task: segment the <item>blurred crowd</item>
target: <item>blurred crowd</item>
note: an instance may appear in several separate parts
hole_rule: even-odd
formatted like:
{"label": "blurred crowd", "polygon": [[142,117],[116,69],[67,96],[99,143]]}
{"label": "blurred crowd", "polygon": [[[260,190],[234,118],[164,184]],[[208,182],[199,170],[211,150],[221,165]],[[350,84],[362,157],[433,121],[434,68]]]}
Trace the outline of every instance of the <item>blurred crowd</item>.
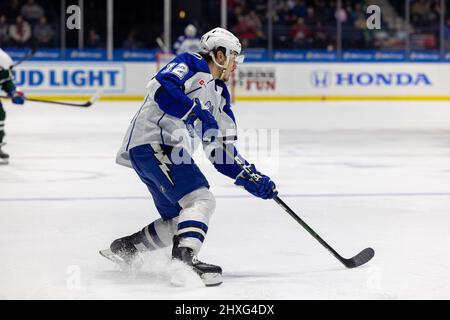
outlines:
{"label": "blurred crowd", "polygon": [[[441,6],[441,1],[437,0],[416,0],[411,5],[411,22],[415,29],[412,35],[412,46],[415,47],[427,49],[439,49],[440,31],[440,24],[441,12],[443,9]],[[450,0],[446,0],[446,13],[444,29],[444,35],[448,49],[450,45],[450,17],[448,9],[450,6]]]}
{"label": "blurred crowd", "polygon": [[[55,0],[2,0],[0,3],[0,47],[20,48],[33,46],[46,48],[57,47],[59,43],[59,22],[56,18],[59,13],[59,9],[55,9]],[[86,47],[95,48],[100,48],[104,46],[100,36],[93,28],[87,32]]]}
{"label": "blurred crowd", "polygon": [[[382,30],[369,30],[366,25],[367,19],[366,8],[372,4],[381,4],[381,1],[361,0],[343,0],[341,10],[337,10],[337,0],[272,0],[273,44],[275,48],[282,48],[303,49],[307,48],[332,50],[336,48],[337,28],[337,18],[342,24],[342,48],[363,49],[405,49],[409,30],[411,34],[411,44],[413,48],[426,49],[437,49],[440,35],[440,15],[443,9],[440,5],[440,0],[410,0],[410,25],[405,16],[405,1],[397,1],[393,0],[382,2],[388,4],[388,9],[382,8],[382,11],[392,11],[393,15],[389,25],[382,15]],[[244,46],[266,48],[267,44],[269,14],[266,0],[228,0],[228,8],[229,24],[234,32],[242,39]],[[450,41],[450,0],[446,0],[445,38],[448,46]]]}
{"label": "blurred crowd", "polygon": [[[281,48],[325,48],[334,45],[336,40],[336,24],[335,20],[336,2],[333,0],[329,1],[323,0],[308,1],[304,0],[273,0],[272,13],[274,47]],[[269,18],[267,3],[265,0],[228,0],[228,7],[229,24],[233,32],[242,40],[244,47],[267,47],[267,26]]]}
{"label": "blurred crowd", "polygon": [[54,46],[55,32],[53,25],[49,24],[47,19],[46,12],[42,6],[34,0],[27,0],[22,2],[18,0],[4,0],[0,6],[0,47],[28,47],[33,41],[42,46]]}
{"label": "blurred crowd", "polygon": [[[343,5],[341,10],[337,10],[337,0],[272,0],[272,9],[269,13],[268,0],[228,0],[228,26],[242,41],[245,48],[267,48],[269,35],[273,37],[273,49],[318,49],[335,50],[337,46],[337,21],[341,21],[342,31],[342,48],[347,49],[405,49],[409,32],[411,49],[437,50],[440,45],[440,26],[441,0],[410,0],[410,24],[406,22],[405,1],[342,0]],[[58,47],[60,35],[59,7],[55,5],[55,0],[0,0],[0,47],[27,47],[32,44],[41,47]],[[126,7],[121,7],[127,3],[117,2],[115,18],[120,27],[115,28],[115,46],[130,49],[146,48],[155,46],[154,38],[163,31],[148,27],[143,17],[153,13],[151,3],[145,3],[133,17],[119,15]],[[89,48],[101,48],[105,46],[106,30],[98,27],[98,21],[102,20],[105,9],[98,1],[88,0],[85,10],[93,23],[88,24],[93,27],[85,30],[84,47]],[[382,7],[382,30],[368,30],[366,23],[367,16],[366,11],[368,6],[377,3],[388,4],[389,10]],[[444,33],[447,48],[450,49],[450,0],[446,0],[446,11]],[[156,17],[151,16],[151,20],[162,27],[162,21],[157,20],[163,15],[158,13]],[[217,24],[212,17],[206,16],[208,26]],[[270,34],[267,27],[271,18],[273,28]],[[197,25],[200,33],[205,31],[205,26]],[[219,7],[219,0],[207,0],[218,4],[214,6]]]}

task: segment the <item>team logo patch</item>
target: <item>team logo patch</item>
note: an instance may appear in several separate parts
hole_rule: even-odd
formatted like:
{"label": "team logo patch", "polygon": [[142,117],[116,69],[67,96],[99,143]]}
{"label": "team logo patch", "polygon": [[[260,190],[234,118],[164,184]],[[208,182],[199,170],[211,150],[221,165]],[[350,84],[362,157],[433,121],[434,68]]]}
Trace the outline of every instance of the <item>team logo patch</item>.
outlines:
{"label": "team logo patch", "polygon": [[170,72],[171,73],[177,76],[180,80],[184,78],[187,74],[189,71],[189,67],[184,63],[180,63],[174,67]]}
{"label": "team logo patch", "polygon": [[170,72],[177,64],[178,63],[171,63],[167,64],[165,68],[160,72],[164,74],[165,73],[166,73]]}
{"label": "team logo patch", "polygon": [[198,81],[198,84],[202,86],[205,84],[205,81],[202,79]]}

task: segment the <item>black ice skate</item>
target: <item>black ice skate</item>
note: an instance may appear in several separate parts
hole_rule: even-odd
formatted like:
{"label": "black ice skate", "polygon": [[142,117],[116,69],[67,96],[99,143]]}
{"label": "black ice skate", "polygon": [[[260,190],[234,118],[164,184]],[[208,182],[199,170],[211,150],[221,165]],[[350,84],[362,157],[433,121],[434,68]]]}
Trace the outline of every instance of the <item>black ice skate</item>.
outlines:
{"label": "black ice skate", "polygon": [[5,165],[9,163],[9,155],[2,150],[2,146],[5,144],[0,144],[0,165]]}
{"label": "black ice skate", "polygon": [[183,262],[189,266],[199,275],[206,287],[207,286],[219,286],[222,282],[222,271],[221,267],[214,265],[205,263],[198,260],[191,248],[183,247],[179,247],[179,238],[175,235],[174,240],[174,245],[172,251],[172,259],[179,260]]}
{"label": "black ice skate", "polygon": [[109,249],[101,250],[99,252],[101,255],[119,265],[123,269],[130,269],[131,267],[135,267],[139,265],[141,260],[139,252],[134,245],[132,241],[134,235],[118,239],[112,242]]}

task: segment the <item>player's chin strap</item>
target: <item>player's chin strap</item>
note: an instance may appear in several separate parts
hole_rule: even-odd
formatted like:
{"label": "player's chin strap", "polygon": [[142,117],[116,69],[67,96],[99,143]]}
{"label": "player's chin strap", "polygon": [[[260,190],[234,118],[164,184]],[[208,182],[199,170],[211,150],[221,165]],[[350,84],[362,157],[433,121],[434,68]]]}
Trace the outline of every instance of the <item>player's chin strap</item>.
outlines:
{"label": "player's chin strap", "polygon": [[217,61],[213,52],[211,52],[210,55],[211,56],[213,61],[218,67],[222,69],[222,73],[219,79],[222,80],[229,66],[230,59],[230,55],[227,55],[227,59],[224,65],[219,64]]}

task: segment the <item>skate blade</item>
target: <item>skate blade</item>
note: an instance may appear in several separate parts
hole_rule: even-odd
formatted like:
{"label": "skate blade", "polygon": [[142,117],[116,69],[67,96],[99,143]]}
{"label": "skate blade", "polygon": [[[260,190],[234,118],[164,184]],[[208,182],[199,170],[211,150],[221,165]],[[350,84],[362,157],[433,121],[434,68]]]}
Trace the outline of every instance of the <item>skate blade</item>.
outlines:
{"label": "skate blade", "polygon": [[144,264],[144,262],[143,258],[140,254],[136,255],[132,261],[126,261],[121,257],[118,255],[114,253],[109,249],[104,249],[106,250],[100,250],[99,253],[104,257],[118,265],[122,271],[137,271],[141,269]]}
{"label": "skate blade", "polygon": [[220,285],[222,282],[222,272],[203,272],[181,261],[177,260],[173,260],[169,272],[171,275],[170,282],[173,286],[182,287],[192,285],[203,285],[207,287],[216,286]]}
{"label": "skate blade", "polygon": [[123,270],[130,270],[130,267],[122,258],[115,254],[109,249],[104,249],[106,250],[100,250],[99,253],[102,256],[111,261],[117,265]]}
{"label": "skate blade", "polygon": [[[206,273],[208,274],[198,275],[200,279],[204,286],[209,287],[218,286],[223,283],[222,282],[222,275],[218,273]],[[176,275],[176,274],[170,278],[170,284],[176,287],[182,287],[186,286],[189,282],[184,276]],[[192,283],[192,278],[191,281]]]}
{"label": "skate blade", "polygon": [[0,165],[8,165],[9,163],[9,161],[7,160],[1,159],[0,161]]}
{"label": "skate blade", "polygon": [[218,286],[223,283],[222,278],[222,274],[218,273],[205,273],[200,276],[200,277],[203,282],[207,287]]}

